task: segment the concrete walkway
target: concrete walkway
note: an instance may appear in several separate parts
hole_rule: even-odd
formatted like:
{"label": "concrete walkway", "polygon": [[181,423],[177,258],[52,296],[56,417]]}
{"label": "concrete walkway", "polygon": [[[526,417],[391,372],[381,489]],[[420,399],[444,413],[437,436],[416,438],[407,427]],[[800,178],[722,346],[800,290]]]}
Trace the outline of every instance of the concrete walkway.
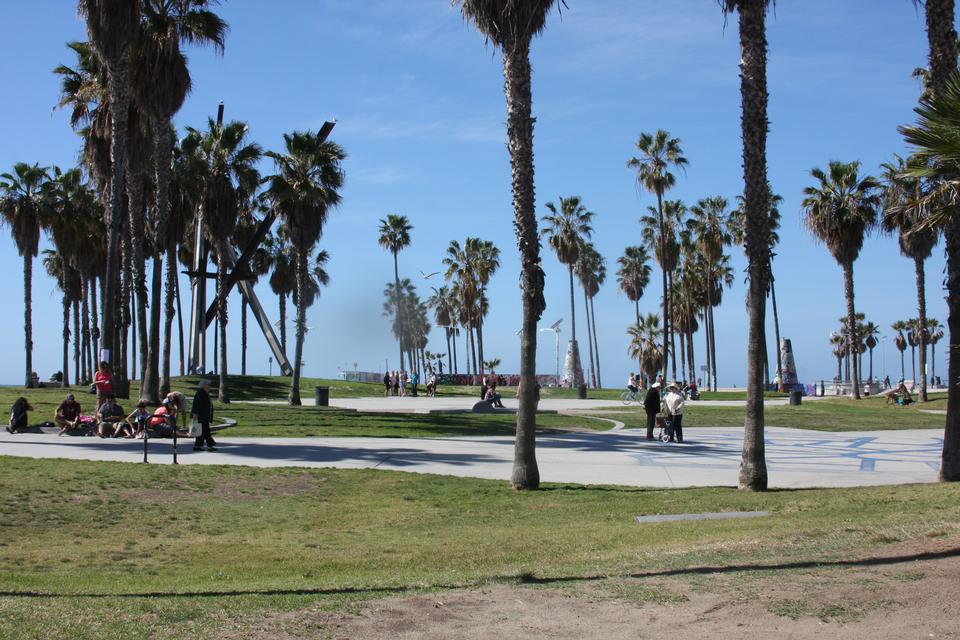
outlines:
{"label": "concrete walkway", "polygon": [[[620,430],[540,436],[537,442],[537,457],[543,482],[669,487],[736,485],[743,429],[715,428],[685,428],[686,444],[649,443],[639,430]],[[180,441],[180,464],[227,464],[266,467],[289,466],[308,467],[369,468],[504,480],[510,477],[513,454],[513,437],[485,437],[418,439],[388,438],[250,438],[217,436],[219,452],[192,452],[192,440]],[[771,487],[847,487],[936,481],[942,445],[942,430],[925,430],[832,433],[768,427],[765,447]],[[0,431],[0,455],[109,461],[141,462],[143,441],[63,437],[40,434],[10,434]],[[171,463],[171,440],[151,440],[151,463]]]}

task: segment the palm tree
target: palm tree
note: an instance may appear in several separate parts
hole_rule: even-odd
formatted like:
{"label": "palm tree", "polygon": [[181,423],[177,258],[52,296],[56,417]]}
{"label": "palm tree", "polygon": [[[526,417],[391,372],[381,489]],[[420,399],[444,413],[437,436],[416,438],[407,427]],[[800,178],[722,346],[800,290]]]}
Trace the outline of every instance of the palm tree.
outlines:
{"label": "palm tree", "polygon": [[530,48],[532,38],[543,31],[548,13],[557,4],[556,0],[455,0],[460,6],[464,17],[475,25],[493,45],[502,50],[506,100],[508,149],[510,154],[515,225],[521,260],[521,286],[523,305],[523,319],[521,335],[519,402],[514,462],[511,483],[516,489],[535,489],[539,487],[539,475],[535,455],[535,430],[538,395],[535,366],[536,362],[537,324],[546,305],[543,295],[544,274],[540,265],[540,243],[538,237],[534,195],[533,131]]}
{"label": "palm tree", "polygon": [[[926,316],[925,279],[924,265],[938,239],[938,232],[933,228],[923,225],[924,209],[923,201],[924,185],[921,179],[906,173],[906,162],[895,154],[893,162],[883,164],[884,178],[884,213],[882,223],[884,231],[888,233],[897,233],[901,254],[914,262],[918,307],[918,327],[927,327]],[[921,402],[927,402],[926,357],[926,332],[918,329],[915,333],[920,350],[920,365],[921,375],[919,397]]]}
{"label": "palm tree", "polygon": [[[684,170],[689,161],[683,156],[679,138],[671,138],[669,132],[659,129],[654,134],[642,133],[636,144],[640,156],[631,158],[627,163],[628,168],[636,169],[638,185],[656,195],[660,245],[658,254],[662,257],[667,255],[665,222],[663,197],[665,192],[674,186],[676,179],[671,169]],[[663,329],[663,343],[662,354],[666,355],[671,353],[668,346],[668,339],[670,308],[670,293],[668,285],[668,273],[673,269],[668,269],[661,263],[664,302]],[[666,379],[667,371],[667,358],[663,357],[663,375]]]}
{"label": "palm tree", "polygon": [[920,336],[919,324],[917,318],[906,320],[907,333],[906,331],[906,338],[911,350],[912,379],[915,385],[917,381],[916,360],[916,349],[919,344]]}
{"label": "palm tree", "polygon": [[596,376],[594,382],[595,388],[602,388],[599,353],[594,306],[594,299],[606,278],[606,271],[605,258],[597,252],[592,243],[585,243],[581,248],[579,259],[577,263],[578,278],[585,295],[585,302],[587,306],[588,331],[592,331],[591,348],[592,361],[596,364]]}
{"label": "palm tree", "polygon": [[223,53],[227,24],[209,9],[215,0],[143,0],[140,34],[134,60],[133,78],[135,99],[149,118],[152,136],[155,207],[156,218],[153,261],[153,277],[150,312],[148,360],[141,389],[141,396],[151,402],[158,402],[160,394],[160,307],[162,263],[166,247],[165,241],[170,211],[169,187],[174,135],[171,119],[181,108],[192,84],[187,61],[181,50],[181,44],[212,45],[217,53]]}
{"label": "palm tree", "polygon": [[[959,179],[956,128],[957,117],[960,112],[960,81],[957,76],[958,43],[955,29],[954,0],[926,0],[924,4],[929,51],[929,94],[921,98],[918,125],[900,128],[908,143],[918,148],[919,164],[931,167],[919,169],[921,175],[936,178],[940,188],[934,190],[939,200],[939,214],[930,222],[941,227],[945,235],[947,261],[946,270],[949,341],[951,345],[960,341],[960,236],[960,217],[954,212],[958,202],[955,188]],[[948,389],[947,412],[942,459],[939,477],[941,481],[960,481],[960,390],[956,387],[960,376],[960,359],[951,357],[948,366]]]}
{"label": "palm tree", "polygon": [[483,323],[488,310],[487,300],[485,292],[491,278],[500,266],[500,251],[492,241],[482,240],[477,240],[473,246],[468,243],[468,251],[472,253],[471,260],[477,283],[480,304],[477,315],[477,327],[478,356],[482,366],[484,362],[483,337]]}
{"label": "palm tree", "polygon": [[203,211],[204,230],[216,253],[217,272],[216,287],[217,315],[219,334],[219,370],[218,401],[228,404],[227,381],[227,347],[226,342],[228,265],[234,260],[233,247],[229,242],[235,229],[241,208],[248,206],[261,180],[256,166],[263,152],[259,144],[247,142],[249,129],[246,123],[235,121],[223,124],[210,118],[205,132],[188,127],[187,135],[181,145],[185,153],[193,157],[202,182],[201,204]]}
{"label": "palm tree", "polygon": [[[805,197],[802,204],[805,224],[817,240],[825,244],[833,257],[843,269],[850,345],[859,345],[859,339],[856,332],[853,273],[853,265],[862,247],[865,234],[873,228],[876,223],[881,200],[878,190],[880,185],[872,176],[859,176],[859,163],[831,161],[827,172],[815,167],[811,172],[818,184],[804,189]],[[855,399],[860,399],[859,381],[859,367],[853,358],[852,394]]]}
{"label": "palm tree", "polygon": [[894,344],[901,354],[901,379],[905,379],[905,363],[904,359],[907,346],[907,340],[904,334],[907,328],[907,322],[900,320],[898,320],[891,325],[891,329],[896,332],[894,339]]}
{"label": "palm tree", "polygon": [[[468,237],[462,246],[457,240],[450,241],[442,262],[446,268],[444,275],[446,281],[452,283],[451,289],[455,302],[458,317],[467,330],[466,341],[466,356],[467,372],[476,374],[478,368],[475,350],[472,346],[476,319],[475,314],[480,296],[479,285],[474,267],[479,239]],[[471,357],[473,365],[471,370]]]}
{"label": "palm tree", "polygon": [[635,304],[636,323],[640,323],[640,315],[639,302],[643,295],[644,291],[649,284],[651,269],[649,265],[649,256],[643,246],[627,246],[624,251],[624,255],[617,259],[618,266],[617,278],[620,289],[624,292],[629,300]]}
{"label": "palm tree", "polygon": [[627,332],[631,339],[628,348],[629,355],[633,358],[637,358],[641,364],[641,371],[646,377],[648,381],[653,380],[661,369],[663,356],[657,341],[658,334],[661,328],[661,320],[658,314],[651,313],[641,317],[640,321],[628,328]]}
{"label": "palm tree", "polygon": [[579,256],[581,244],[591,235],[592,229],[590,223],[594,214],[586,210],[579,196],[572,196],[567,198],[559,197],[559,206],[549,201],[545,206],[551,213],[542,218],[544,226],[540,234],[547,239],[547,243],[554,251],[560,263],[568,267],[571,310],[571,331],[570,350],[573,366],[573,385],[578,386],[583,384],[582,372],[576,338],[576,325],[574,295],[574,282],[573,271]]}
{"label": "palm tree", "polygon": [[927,323],[928,328],[927,333],[927,338],[931,347],[931,379],[935,378],[935,347],[939,340],[943,338],[944,334],[943,326],[936,319],[928,318]]}
{"label": "palm tree", "polygon": [[283,226],[279,226],[276,234],[270,233],[264,238],[263,251],[256,254],[261,263],[256,266],[257,270],[264,270],[270,273],[268,283],[273,293],[278,296],[279,312],[279,323],[281,350],[287,353],[286,310],[286,299],[293,294],[296,287],[296,268],[294,254],[287,238],[287,233]]}
{"label": "palm tree", "polygon": [[[132,52],[139,30],[140,0],[79,0],[79,11],[85,16],[89,41],[107,72],[109,88],[110,118],[110,157],[109,204],[107,226],[107,260],[103,296],[103,343],[109,356],[116,347],[115,336],[117,288],[120,271],[120,234],[122,226],[123,200],[126,187],[125,175],[128,144],[128,109],[130,102],[130,69]],[[123,372],[117,370],[120,354],[114,353],[119,357],[107,358],[114,368],[115,377],[124,378]]]}
{"label": "palm tree", "polygon": [[[307,131],[284,134],[285,153],[267,152],[276,163],[277,173],[269,178],[268,196],[272,202],[274,209],[282,218],[288,231],[295,255],[296,269],[296,290],[302,300],[306,291],[308,272],[308,257],[321,236],[329,212],[341,203],[339,190],[343,187],[344,175],[341,164],[346,155],[342,148],[334,142],[325,140],[320,134]],[[301,405],[299,388],[305,329],[305,305],[297,305],[296,344],[289,404]]]}
{"label": "palm tree", "polygon": [[38,254],[41,225],[47,208],[46,197],[47,185],[50,178],[47,169],[36,164],[16,163],[12,173],[0,173],[0,215],[11,230],[12,237],[23,260],[24,280],[25,382],[28,388],[33,386],[32,339],[32,272],[33,260]]}
{"label": "palm tree", "polygon": [[500,367],[501,362],[501,358],[495,358],[488,360],[484,361],[484,365],[486,369],[492,372],[490,373],[495,373],[495,369]]}
{"label": "palm tree", "polygon": [[766,79],[767,45],[765,23],[768,8],[774,3],[770,0],[718,0],[725,15],[737,10],[739,21],[741,97],[742,114],[741,121],[743,146],[744,206],[746,224],[745,245],[748,261],[749,286],[747,303],[749,319],[747,365],[747,398],[744,439],[738,485],[742,490],[763,491],[768,487],[764,445],[763,364],[765,360],[765,301],[770,271],[769,238],[770,230],[768,217],[770,198],[766,169],[767,105],[768,97]]}
{"label": "palm tree", "polygon": [[843,379],[842,365],[844,356],[847,352],[846,345],[846,338],[844,332],[833,332],[830,337],[830,343],[832,347],[832,354],[837,359],[838,369],[837,378],[836,378],[838,385]]}
{"label": "palm tree", "polygon": [[451,332],[452,332],[454,312],[448,287],[443,286],[438,289],[432,288],[433,294],[428,298],[427,303],[428,307],[434,309],[434,319],[437,326],[443,327],[447,344],[448,372],[453,373],[454,371],[451,353]]}
{"label": "palm tree", "polygon": [[[732,243],[732,237],[726,227],[727,210],[727,200],[721,196],[702,199],[690,209],[692,215],[686,225],[700,253],[705,259],[707,283],[712,283],[714,267],[723,257],[724,248]],[[711,377],[714,392],[716,388],[716,351],[714,331],[712,285],[706,286],[707,296],[707,307],[709,311],[708,325],[710,334],[710,356],[713,368]]]}
{"label": "palm tree", "polygon": [[873,350],[879,343],[877,336],[880,334],[880,327],[871,321],[865,324],[861,335],[863,336],[865,345],[869,351],[869,373],[868,380],[872,383],[874,379],[873,374]]}
{"label": "palm tree", "polygon": [[[394,291],[399,294],[400,288],[400,281],[398,267],[398,253],[411,244],[410,232],[413,228],[406,216],[388,214],[385,219],[380,219],[379,235],[378,242],[381,247],[391,252],[394,263],[395,286]],[[403,334],[403,327],[402,306],[398,297],[395,307],[397,315],[396,320],[400,333]],[[405,370],[403,344],[400,344],[400,370]]]}

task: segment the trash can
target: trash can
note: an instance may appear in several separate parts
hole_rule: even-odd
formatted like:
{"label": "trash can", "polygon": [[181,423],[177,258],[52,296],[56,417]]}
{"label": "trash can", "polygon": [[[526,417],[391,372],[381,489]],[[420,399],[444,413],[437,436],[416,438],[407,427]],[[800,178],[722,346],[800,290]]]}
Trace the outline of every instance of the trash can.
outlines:
{"label": "trash can", "polygon": [[578,391],[577,395],[578,399],[587,399],[587,388],[586,384],[580,384],[578,387]]}
{"label": "trash can", "polygon": [[315,402],[316,406],[329,406],[329,386],[316,386],[315,389]]}
{"label": "trash can", "polygon": [[789,405],[801,405],[802,397],[802,392],[798,390],[790,391],[789,400]]}

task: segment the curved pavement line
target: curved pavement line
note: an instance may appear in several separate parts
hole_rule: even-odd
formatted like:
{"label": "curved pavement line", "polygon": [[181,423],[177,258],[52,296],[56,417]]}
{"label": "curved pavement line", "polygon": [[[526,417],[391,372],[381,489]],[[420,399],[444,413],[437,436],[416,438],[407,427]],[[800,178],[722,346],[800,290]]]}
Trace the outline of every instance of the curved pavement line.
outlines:
{"label": "curved pavement line", "polygon": [[578,413],[569,413],[561,411],[558,414],[586,418],[612,423],[613,427],[611,429],[598,433],[610,433],[622,431],[625,427],[624,423],[614,419]]}

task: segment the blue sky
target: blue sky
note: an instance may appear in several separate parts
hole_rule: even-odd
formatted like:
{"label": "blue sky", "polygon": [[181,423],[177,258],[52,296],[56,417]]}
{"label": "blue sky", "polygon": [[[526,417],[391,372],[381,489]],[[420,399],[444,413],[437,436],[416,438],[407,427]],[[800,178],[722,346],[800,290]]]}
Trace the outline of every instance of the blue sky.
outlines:
{"label": "blue sky", "polygon": [[[330,252],[330,285],[309,312],[305,375],[334,375],[339,368],[380,369],[397,364],[397,352],[381,309],[383,287],[392,274],[392,258],[377,246],[377,220],[390,212],[408,216],[414,226],[412,247],[400,254],[400,271],[426,296],[432,283],[418,277],[437,270],[448,242],[473,235],[492,240],[502,249],[502,267],[490,283],[491,315],[485,329],[485,354],[503,359],[502,372],[518,371],[519,268],[513,231],[500,57],[446,0],[279,0],[266,11],[260,3],[232,0],[218,10],[231,26],[222,58],[207,50],[188,49],[195,89],[176,119],[177,126],[202,126],[223,99],[227,118],[248,121],[253,138],[266,148],[278,148],[284,131],[314,129],[333,115],[339,122],[332,137],[348,151],[343,206],[333,214],[320,245]],[[578,194],[596,215],[594,239],[612,274],[596,300],[603,379],[615,387],[635,365],[626,355],[625,327],[633,320],[633,308],[611,277],[624,246],[639,243],[638,216],[654,199],[638,190],[626,163],[641,132],[663,128],[680,138],[691,165],[669,196],[689,202],[719,194],[731,200],[742,190],[739,125],[738,41],[735,15],[726,24],[715,0],[603,0],[568,0],[568,9],[550,16],[545,33],[533,45],[537,212],[561,196]],[[833,376],[836,367],[826,339],[845,310],[840,268],[800,225],[799,203],[811,169],[833,160],[860,160],[868,173],[904,147],[895,126],[912,121],[919,86],[910,73],[927,59],[922,17],[908,0],[808,0],[778,3],[769,23],[769,175],[775,191],[784,197],[782,239],[775,265],[783,336],[793,340],[801,380]],[[51,68],[72,61],[63,43],[86,36],[71,0],[38,0],[28,3],[4,3],[0,25],[0,70],[8,88],[0,110],[0,170],[8,171],[17,160],[71,166],[80,147],[63,112],[53,111],[59,92]],[[896,240],[870,236],[854,269],[858,309],[886,329],[893,320],[916,315],[913,263],[899,255]],[[743,386],[746,365],[743,254],[733,247],[736,282],[715,314],[720,385]],[[0,233],[0,291],[7,302],[0,329],[9,338],[0,369],[0,383],[22,381],[22,263],[6,230]],[[60,296],[37,262],[34,283],[35,368],[44,378],[60,367]],[[569,306],[565,271],[548,253],[545,327],[561,316],[569,330]],[[942,242],[926,265],[928,314],[945,322]],[[897,350],[888,342],[875,356],[875,372],[899,376]],[[251,334],[250,371],[266,373],[268,350],[260,335]],[[549,374],[555,369],[552,335],[541,334],[537,370]],[[233,343],[229,369],[239,371],[239,312],[227,327]],[[642,310],[655,312],[661,294],[656,268]],[[277,318],[275,299],[265,284],[257,289],[273,319]],[[447,351],[441,330],[435,330],[429,349]],[[702,335],[695,336],[698,365],[704,363]],[[945,341],[936,356],[938,371],[945,371]],[[582,298],[578,298],[578,326],[583,326]]]}

